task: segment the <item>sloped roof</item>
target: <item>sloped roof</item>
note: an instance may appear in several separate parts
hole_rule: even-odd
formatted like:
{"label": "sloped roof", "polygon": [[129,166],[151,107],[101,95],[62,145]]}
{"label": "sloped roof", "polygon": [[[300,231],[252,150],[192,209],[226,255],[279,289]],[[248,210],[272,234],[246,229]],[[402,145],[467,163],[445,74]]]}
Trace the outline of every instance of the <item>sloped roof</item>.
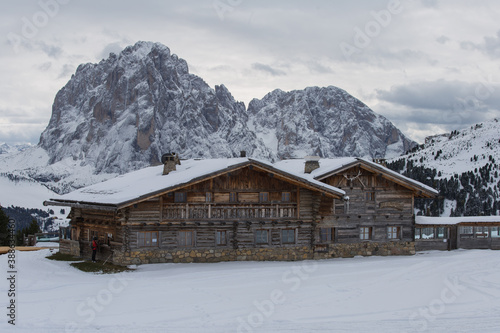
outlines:
{"label": "sloped roof", "polygon": [[[344,158],[324,159],[319,160],[320,167],[312,171],[310,175],[318,180],[322,180],[333,175],[337,174],[354,166],[360,164],[367,169],[382,174],[382,176],[403,186],[413,190],[425,197],[434,197],[438,195],[438,191],[428,186],[410,178],[404,176],[379,164],[363,158],[349,157],[342,157]],[[298,160],[284,160],[276,163],[275,166],[291,172],[300,172],[304,173],[304,165],[305,161],[302,159]]]}
{"label": "sloped roof", "polygon": [[268,162],[249,158],[235,158],[231,159],[181,160],[181,165],[177,165],[177,170],[171,172],[167,175],[162,175],[163,165],[146,168],[122,175],[104,182],[85,187],[51,200],[52,205],[67,205],[75,207],[81,207],[88,205],[108,206],[110,210],[125,207],[132,203],[144,200],[188,185],[212,177],[243,167],[251,165],[279,175],[289,181],[297,182],[306,187],[338,197],[344,197],[345,191],[323,183],[306,174],[299,174],[283,169]]}
{"label": "sloped roof", "polygon": [[415,223],[418,225],[455,225],[461,223],[500,223],[500,216],[476,216],[454,217],[435,217],[419,216],[415,216]]}

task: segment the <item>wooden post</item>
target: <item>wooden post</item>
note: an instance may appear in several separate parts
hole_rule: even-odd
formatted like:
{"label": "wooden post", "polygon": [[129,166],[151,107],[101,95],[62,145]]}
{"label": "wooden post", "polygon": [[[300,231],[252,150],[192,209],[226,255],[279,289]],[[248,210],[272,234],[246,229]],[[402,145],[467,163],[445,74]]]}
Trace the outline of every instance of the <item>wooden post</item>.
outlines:
{"label": "wooden post", "polygon": [[300,187],[297,187],[297,216],[295,217],[300,218]]}
{"label": "wooden post", "polygon": [[159,201],[159,222],[162,222],[163,220],[163,196],[160,196]]}

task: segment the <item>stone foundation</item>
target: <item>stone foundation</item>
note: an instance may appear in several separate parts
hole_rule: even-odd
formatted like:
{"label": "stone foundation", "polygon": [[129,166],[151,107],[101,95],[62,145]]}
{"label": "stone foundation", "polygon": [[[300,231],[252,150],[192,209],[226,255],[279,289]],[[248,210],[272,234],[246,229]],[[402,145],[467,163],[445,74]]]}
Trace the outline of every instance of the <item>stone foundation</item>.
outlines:
{"label": "stone foundation", "polygon": [[265,248],[229,249],[139,249],[128,252],[124,252],[114,251],[113,263],[121,265],[159,263],[201,263],[231,261],[291,261],[313,259],[313,251],[308,247],[286,247],[284,248]]}
{"label": "stone foundation", "polygon": [[62,254],[66,254],[78,257],[80,256],[80,245],[78,241],[69,240],[65,239],[60,239],[59,244],[59,252]]}
{"label": "stone foundation", "polygon": [[369,242],[365,243],[341,244],[331,244],[319,250],[314,251],[309,247],[252,248],[238,249],[236,250],[227,248],[223,249],[218,248],[216,249],[161,249],[155,248],[145,249],[138,249],[131,251],[124,252],[116,249],[114,251],[112,262],[119,265],[143,264],[158,263],[204,263],[230,261],[292,261],[312,259],[342,258],[358,256],[368,256],[377,255],[381,256],[394,255],[415,255],[415,242],[389,242],[385,243]]}
{"label": "stone foundation", "polygon": [[415,242],[386,242],[382,243],[374,242],[362,242],[364,243],[340,244],[331,244],[321,250],[314,253],[314,259],[339,258],[347,258],[357,256],[368,256],[377,255],[381,256],[396,255],[415,255]]}

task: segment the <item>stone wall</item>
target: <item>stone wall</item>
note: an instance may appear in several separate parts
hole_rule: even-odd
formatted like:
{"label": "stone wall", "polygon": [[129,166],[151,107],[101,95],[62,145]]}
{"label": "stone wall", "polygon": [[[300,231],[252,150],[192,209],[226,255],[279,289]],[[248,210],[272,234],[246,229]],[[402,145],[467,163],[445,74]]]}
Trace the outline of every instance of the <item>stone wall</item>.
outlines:
{"label": "stone wall", "polygon": [[171,249],[167,250],[159,249],[139,249],[127,252],[114,250],[113,263],[122,265],[137,264],[160,263],[185,263],[202,262],[243,261],[292,261],[309,259],[313,258],[312,250],[308,247],[282,247],[280,248],[262,248],[240,249],[236,250],[232,249]]}
{"label": "stone wall", "polygon": [[364,243],[340,244],[331,244],[318,250],[318,248],[314,254],[314,259],[338,258],[339,257],[345,258],[357,256],[368,256],[377,255],[381,256],[394,255],[415,255],[415,242],[385,242],[381,243],[377,242],[362,242]]}
{"label": "stone wall", "polygon": [[379,255],[383,256],[392,255],[415,255],[415,242],[389,242],[385,243],[367,242],[365,243],[343,244],[332,244],[325,248],[315,251],[308,247],[252,248],[233,250],[235,249],[139,249],[125,252],[115,249],[112,261],[116,264],[123,265],[138,264],[161,263],[200,263],[230,261],[291,261],[313,259],[322,259],[344,257],[364,256]]}
{"label": "stone wall", "polygon": [[65,239],[60,239],[59,244],[59,252],[62,254],[66,254],[78,257],[80,256],[80,245],[78,241],[69,240]]}

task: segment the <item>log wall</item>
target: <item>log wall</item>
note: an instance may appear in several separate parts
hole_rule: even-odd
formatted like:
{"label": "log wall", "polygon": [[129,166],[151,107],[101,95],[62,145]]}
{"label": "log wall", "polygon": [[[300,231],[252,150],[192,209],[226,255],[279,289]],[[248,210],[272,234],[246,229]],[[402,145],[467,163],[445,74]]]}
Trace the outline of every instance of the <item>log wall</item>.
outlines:
{"label": "log wall", "polygon": [[[334,243],[341,243],[377,242],[400,241],[409,242],[414,240],[413,192],[380,176],[358,167],[354,167],[342,173],[327,178],[322,181],[330,185],[338,187],[345,191],[349,201],[335,200],[331,203],[323,201],[320,208],[321,221],[315,234],[316,243],[321,243],[320,236],[320,228],[334,228]],[[360,239],[360,227],[371,227],[371,237],[368,241]],[[398,239],[388,239],[388,229],[392,226],[399,228]]]}

